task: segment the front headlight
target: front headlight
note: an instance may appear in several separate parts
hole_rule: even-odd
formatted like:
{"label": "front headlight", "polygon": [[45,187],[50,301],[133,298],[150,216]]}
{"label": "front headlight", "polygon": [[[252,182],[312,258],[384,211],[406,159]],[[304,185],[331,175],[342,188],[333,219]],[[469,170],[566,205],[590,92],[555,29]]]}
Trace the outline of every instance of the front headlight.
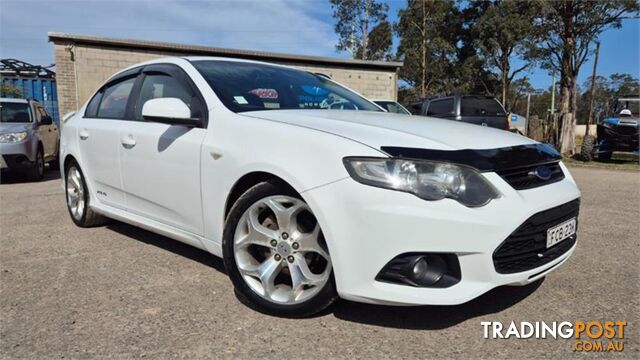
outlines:
{"label": "front headlight", "polygon": [[27,133],[26,131],[24,132],[8,133],[4,133],[0,134],[0,143],[10,143],[19,142],[23,140],[27,137]]}
{"label": "front headlight", "polygon": [[380,158],[365,158],[349,157],[344,159],[345,167],[353,179],[364,184],[389,189],[411,193],[423,199],[432,201],[447,198],[453,199],[468,207],[477,207],[485,205],[493,199],[499,196],[497,190],[490,184],[474,169],[464,166],[448,163],[428,161]]}

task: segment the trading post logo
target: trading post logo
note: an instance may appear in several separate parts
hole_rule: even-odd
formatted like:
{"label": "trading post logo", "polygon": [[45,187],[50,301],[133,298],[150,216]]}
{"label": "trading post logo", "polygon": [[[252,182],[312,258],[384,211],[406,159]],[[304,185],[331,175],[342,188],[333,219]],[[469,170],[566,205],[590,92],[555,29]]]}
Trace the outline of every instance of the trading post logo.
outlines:
{"label": "trading post logo", "polygon": [[530,338],[543,339],[549,338],[560,339],[576,339],[572,344],[572,351],[577,352],[620,352],[624,350],[624,341],[626,321],[608,321],[604,322],[596,321],[585,322],[581,321],[573,322],[553,322],[549,324],[545,322],[521,322],[517,325],[513,320],[508,326],[504,326],[501,322],[496,322],[482,321],[481,325],[483,329],[483,334],[485,339],[506,339],[511,338],[526,339]]}

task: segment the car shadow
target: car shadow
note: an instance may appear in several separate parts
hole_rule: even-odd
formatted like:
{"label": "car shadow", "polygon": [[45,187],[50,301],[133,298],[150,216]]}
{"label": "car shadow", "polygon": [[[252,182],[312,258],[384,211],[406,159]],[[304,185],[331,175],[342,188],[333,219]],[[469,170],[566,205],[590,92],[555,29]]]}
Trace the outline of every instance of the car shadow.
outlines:
{"label": "car shadow", "polygon": [[169,238],[119,221],[112,220],[106,226],[107,229],[147,244],[155,246],[162,249],[184,257],[202,264],[213,268],[226,275],[226,271],[222,259],[208,252]]}
{"label": "car shadow", "polygon": [[60,172],[58,168],[46,167],[44,172],[43,179],[39,181],[33,181],[28,178],[27,174],[21,172],[11,171],[2,172],[0,175],[0,184],[5,185],[23,183],[32,183],[44,181],[55,180],[60,179]]}
{"label": "car shadow", "polygon": [[365,304],[348,301],[338,301],[333,307],[332,311],[335,317],[347,321],[370,325],[403,329],[426,330],[438,330],[447,328],[476,317],[502,311],[522,301],[538,289],[544,281],[544,278],[524,286],[502,286],[494,289],[464,304],[449,306],[418,306],[414,307],[404,306],[390,306]]}
{"label": "car shadow", "polygon": [[[444,329],[479,316],[500,312],[522,301],[534,292],[543,284],[543,278],[525,286],[504,286],[496,288],[477,298],[461,305],[447,306],[390,306],[359,303],[339,299],[336,304],[311,317],[321,317],[333,314],[336,318],[346,321],[392,328],[424,330],[433,330]],[[110,230],[139,241],[171,252],[210,267],[224,274],[227,274],[222,259],[205,251],[180,242],[125,223],[113,220],[105,227]],[[236,292],[237,300],[247,305],[245,298]]]}

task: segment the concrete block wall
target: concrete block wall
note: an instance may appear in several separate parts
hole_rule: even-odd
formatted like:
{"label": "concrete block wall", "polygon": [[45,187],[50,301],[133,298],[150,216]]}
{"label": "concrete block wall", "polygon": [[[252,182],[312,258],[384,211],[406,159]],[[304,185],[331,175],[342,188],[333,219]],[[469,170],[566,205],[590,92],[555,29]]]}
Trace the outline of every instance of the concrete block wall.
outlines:
{"label": "concrete block wall", "polygon": [[[151,50],[108,47],[96,45],[75,44],[68,42],[55,42],[55,49],[59,110],[61,117],[71,111],[75,111],[85,103],[101,84],[115,73],[129,66],[160,57],[189,55],[185,53],[167,52]],[[330,76],[336,81],[345,85],[371,99],[397,99],[397,76],[395,72],[330,66],[310,66],[288,63],[289,65],[312,72],[319,72]]]}

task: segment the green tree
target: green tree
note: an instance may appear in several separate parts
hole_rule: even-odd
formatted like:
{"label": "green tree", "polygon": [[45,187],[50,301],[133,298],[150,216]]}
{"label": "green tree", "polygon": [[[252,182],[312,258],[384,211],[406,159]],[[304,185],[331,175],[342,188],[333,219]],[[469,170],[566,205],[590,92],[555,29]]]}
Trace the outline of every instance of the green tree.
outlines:
{"label": "green tree", "polygon": [[2,82],[4,83],[0,83],[0,96],[5,97],[15,97],[19,98],[23,97],[23,93],[21,88],[12,84]]}
{"label": "green tree", "polygon": [[[372,47],[380,53],[381,43],[370,44],[372,31],[380,24],[386,21],[387,17],[388,5],[376,0],[330,0],[333,11],[333,15],[337,22],[334,28],[339,37],[339,41],[335,48],[339,51],[350,51],[353,57],[359,59],[368,60],[375,59],[369,54]],[[375,41],[384,40],[384,34],[378,34],[385,29],[381,29],[377,31]]]}
{"label": "green tree", "polygon": [[635,0],[567,0],[563,1],[547,0],[541,0],[541,9],[535,20],[540,29],[542,50],[538,57],[542,60],[545,67],[560,74],[559,114],[561,118],[559,149],[562,153],[573,154],[575,149],[575,130],[578,92],[577,79],[581,67],[585,62],[590,54],[592,45],[602,31],[610,27],[619,28],[621,24],[621,18],[630,13],[637,13],[640,6]]}
{"label": "green tree", "polygon": [[447,92],[455,87],[455,79],[452,75],[456,59],[456,43],[459,32],[456,9],[452,0],[407,0],[407,8],[399,10],[397,23],[394,28],[401,39],[396,54],[405,62],[400,71],[400,76],[408,85],[412,87],[416,96],[424,97],[430,93],[436,93]]}
{"label": "green tree", "polygon": [[[488,5],[472,29],[476,36],[476,44],[480,55],[489,69],[495,73],[500,82],[501,101],[505,107],[509,108],[508,99],[510,92],[510,87],[516,76],[529,68],[532,64],[528,59],[535,48],[536,28],[533,24],[534,15],[537,11],[536,3],[512,0],[496,0],[490,1],[481,0],[470,3],[472,7],[480,3]],[[522,60],[517,65],[513,65],[516,58]]]}
{"label": "green tree", "polygon": [[613,73],[609,78],[609,86],[614,96],[618,97],[625,96],[638,96],[640,92],[640,81],[636,78],[629,74]]}
{"label": "green tree", "polygon": [[[369,35],[369,39],[367,43],[367,52],[369,60],[391,60],[393,56],[391,51],[392,45],[392,38],[393,36],[391,24],[387,21],[382,21],[372,29]],[[362,53],[362,48],[360,48],[356,57],[362,60],[363,56]]]}
{"label": "green tree", "polygon": [[499,83],[498,79],[494,74],[487,70],[486,59],[480,56],[477,47],[477,42],[479,38],[478,32],[474,30],[480,19],[485,13],[491,5],[492,1],[474,1],[463,7],[457,9],[457,18],[460,24],[455,24],[451,27],[458,30],[457,48],[456,52],[457,58],[457,63],[455,71],[455,77],[458,82],[455,91],[461,93],[470,93],[479,94],[483,93],[495,96],[499,90]]}
{"label": "green tree", "polygon": [[[596,76],[594,99],[594,118],[597,122],[609,114],[616,98],[627,96],[637,96],[640,92],[640,81],[629,74],[614,73],[607,78],[603,76]],[[590,109],[590,98],[591,76],[584,81],[583,88],[587,90],[578,95],[577,114],[577,123],[586,123]]]}

